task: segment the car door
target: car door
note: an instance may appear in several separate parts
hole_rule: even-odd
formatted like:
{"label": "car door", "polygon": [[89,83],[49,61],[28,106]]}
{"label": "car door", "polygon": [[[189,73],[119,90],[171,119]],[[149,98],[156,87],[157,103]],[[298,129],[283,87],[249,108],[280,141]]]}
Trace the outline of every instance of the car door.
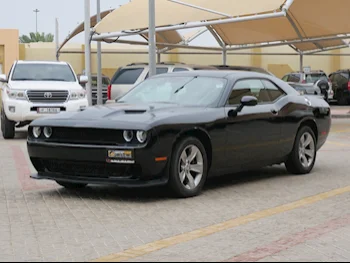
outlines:
{"label": "car door", "polygon": [[278,113],[268,91],[265,86],[262,79],[244,79],[236,82],[233,87],[225,108],[226,117],[230,110],[235,110],[240,104],[241,99],[245,96],[255,96],[258,100],[258,105],[250,107],[246,106],[238,113],[236,117],[227,117],[226,134],[227,138],[227,146],[226,153],[228,168],[233,171],[262,166],[269,164],[280,157],[281,124],[278,120]]}

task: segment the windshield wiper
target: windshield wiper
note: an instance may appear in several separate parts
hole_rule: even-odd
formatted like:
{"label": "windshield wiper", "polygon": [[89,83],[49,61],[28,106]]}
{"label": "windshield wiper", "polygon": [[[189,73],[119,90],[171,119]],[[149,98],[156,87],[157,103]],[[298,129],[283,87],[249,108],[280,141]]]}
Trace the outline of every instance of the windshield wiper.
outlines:
{"label": "windshield wiper", "polygon": [[15,81],[37,81],[35,79],[23,78],[16,78],[11,80]]}
{"label": "windshield wiper", "polygon": [[44,79],[39,79],[42,81],[66,81],[68,80],[62,79],[50,78],[46,78]]}
{"label": "windshield wiper", "polygon": [[187,82],[182,86],[175,91],[174,94],[178,93],[180,91],[188,84],[194,79],[198,77],[195,77],[193,78],[189,81]]}

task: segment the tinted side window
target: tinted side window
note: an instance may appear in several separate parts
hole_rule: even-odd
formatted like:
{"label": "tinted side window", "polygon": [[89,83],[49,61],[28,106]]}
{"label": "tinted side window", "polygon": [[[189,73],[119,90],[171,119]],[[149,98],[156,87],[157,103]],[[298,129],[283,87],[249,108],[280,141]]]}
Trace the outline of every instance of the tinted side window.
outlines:
{"label": "tinted side window", "polygon": [[287,75],[282,78],[283,81],[288,82],[289,76],[290,75]]}
{"label": "tinted side window", "polygon": [[[158,68],[156,68],[156,75],[163,74],[167,73],[168,72],[168,68],[162,67]],[[146,79],[149,78],[149,72],[146,76]]]}
{"label": "tinted side window", "polygon": [[173,72],[177,72],[190,71],[188,69],[184,68],[174,68]]}
{"label": "tinted side window", "polygon": [[127,69],[122,69],[117,73],[113,79],[112,84],[131,85],[135,84],[135,83],[142,73],[144,69],[145,68],[125,68]]}
{"label": "tinted side window", "polygon": [[285,93],[273,83],[267,80],[262,80],[263,83],[266,89],[267,89],[271,99],[271,101],[274,101],[281,97],[285,95]]}
{"label": "tinted side window", "polygon": [[268,94],[268,93],[260,79],[251,79],[249,80],[243,80],[239,81],[235,84],[228,100],[228,104],[231,105],[236,105],[240,104],[241,100],[244,96],[253,96],[257,98],[259,103],[270,102],[270,98]]}
{"label": "tinted side window", "polygon": [[335,81],[337,82],[338,86],[340,86],[347,85],[349,76],[349,74],[345,72],[340,72],[342,73],[337,73],[335,76]]}
{"label": "tinted side window", "polygon": [[301,78],[302,77],[298,74],[293,74],[289,76],[288,82],[293,82],[297,83],[300,82]]}

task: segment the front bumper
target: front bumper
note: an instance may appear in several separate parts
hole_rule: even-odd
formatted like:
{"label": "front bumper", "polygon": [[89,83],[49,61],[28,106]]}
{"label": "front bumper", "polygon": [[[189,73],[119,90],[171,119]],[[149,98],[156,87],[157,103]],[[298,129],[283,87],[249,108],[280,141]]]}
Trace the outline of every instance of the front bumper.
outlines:
{"label": "front bumper", "polygon": [[[6,115],[9,120],[17,122],[32,121],[45,116],[50,116],[53,114],[42,114],[37,112],[37,108],[61,108],[61,112],[74,112],[82,110],[88,107],[88,102],[86,99],[80,100],[74,100],[63,103],[48,104],[34,103],[24,100],[5,99],[3,102],[4,109]],[[10,112],[10,108],[15,109],[11,111]]]}
{"label": "front bumper", "polygon": [[[76,183],[95,184],[109,184],[124,187],[144,187],[168,184],[168,173],[166,173],[167,161],[156,162],[157,156],[153,153],[151,149],[143,148],[133,149],[129,148],[102,146],[91,146],[48,143],[41,143],[28,140],[27,145],[29,156],[33,165],[38,172],[30,177],[34,179],[44,179]],[[108,158],[108,151],[111,150],[120,150],[133,151],[133,159],[134,163],[111,163]]]}

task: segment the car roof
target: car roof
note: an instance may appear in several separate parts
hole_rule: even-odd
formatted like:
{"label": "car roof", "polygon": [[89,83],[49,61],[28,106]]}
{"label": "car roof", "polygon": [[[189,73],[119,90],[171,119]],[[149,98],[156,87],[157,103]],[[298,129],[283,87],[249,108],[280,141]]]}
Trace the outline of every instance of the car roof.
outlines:
{"label": "car roof", "polygon": [[227,78],[233,79],[238,78],[250,78],[248,77],[257,78],[266,78],[267,75],[262,73],[246,71],[223,70],[222,70],[201,70],[197,71],[187,71],[172,73],[161,74],[159,75],[153,76],[153,78],[172,77],[176,76],[201,77],[208,77]]}
{"label": "car roof", "polygon": [[57,61],[33,61],[35,60],[31,61],[29,60],[27,61],[19,60],[18,59],[17,64],[54,64],[61,65],[65,65],[69,64],[67,62]]}

